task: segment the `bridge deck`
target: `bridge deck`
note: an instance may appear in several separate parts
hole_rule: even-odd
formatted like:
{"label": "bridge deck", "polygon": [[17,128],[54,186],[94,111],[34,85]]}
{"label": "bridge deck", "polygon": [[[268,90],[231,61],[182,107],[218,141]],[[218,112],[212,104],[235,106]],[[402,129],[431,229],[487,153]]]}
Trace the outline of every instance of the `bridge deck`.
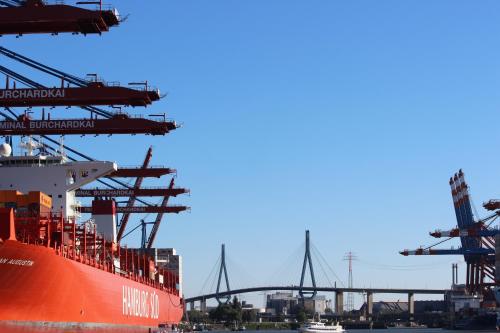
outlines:
{"label": "bridge deck", "polygon": [[186,297],[185,302],[189,302],[200,301],[214,298],[217,296],[221,297],[225,296],[262,291],[297,291],[301,290],[306,291],[337,292],[342,292],[365,293],[369,292],[373,293],[410,294],[410,293],[417,294],[435,294],[437,295],[442,294],[444,295],[447,290],[443,289],[407,289],[375,288],[347,288],[325,287],[310,287],[290,286],[272,286],[268,287],[258,287],[238,289],[218,293],[214,293],[187,298]]}

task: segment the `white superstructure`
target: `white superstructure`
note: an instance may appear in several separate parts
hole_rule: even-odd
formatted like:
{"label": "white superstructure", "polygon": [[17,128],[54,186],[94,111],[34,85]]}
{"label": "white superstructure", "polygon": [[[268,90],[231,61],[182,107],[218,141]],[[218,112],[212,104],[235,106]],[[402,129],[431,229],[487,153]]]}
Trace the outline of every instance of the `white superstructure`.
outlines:
{"label": "white superstructure", "polygon": [[77,201],[74,194],[75,190],[99,178],[107,175],[117,170],[117,166],[115,162],[101,161],[69,161],[63,156],[7,156],[0,154],[0,190],[15,190],[26,193],[30,191],[41,191],[52,197],[53,212],[62,212],[65,217],[73,217],[78,215],[75,209],[78,205]]}

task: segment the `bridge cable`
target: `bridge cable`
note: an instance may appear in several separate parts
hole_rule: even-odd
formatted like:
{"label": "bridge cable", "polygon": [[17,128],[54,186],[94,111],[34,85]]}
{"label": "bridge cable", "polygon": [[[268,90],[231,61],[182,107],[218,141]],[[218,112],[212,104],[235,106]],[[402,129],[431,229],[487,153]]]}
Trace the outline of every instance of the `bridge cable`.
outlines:
{"label": "bridge cable", "polygon": [[[298,282],[297,277],[300,277],[301,262],[304,251],[305,244],[304,240],[294,251],[289,254],[287,258],[283,261],[281,265],[277,266],[277,269],[271,272],[271,273],[266,280],[270,281],[271,285],[283,283],[283,277],[293,278],[295,280],[284,281],[288,284],[294,284]],[[298,270],[292,274],[293,273],[288,271],[291,268],[295,268]],[[282,280],[278,280],[278,278]]]}
{"label": "bridge cable", "polygon": [[336,287],[336,285],[332,284],[325,270],[321,261],[318,257],[318,253],[316,252],[319,252],[315,246],[313,244],[312,249],[312,253],[315,258],[321,269],[321,270],[326,278],[327,281],[332,288]]}
{"label": "bridge cable", "polygon": [[228,256],[226,252],[226,261],[231,269],[230,269],[232,277],[231,281],[239,281],[239,287],[235,288],[235,285],[233,285],[233,289],[242,289],[249,286],[256,285],[261,285],[260,281],[251,273],[247,271],[244,267],[240,265],[229,256]]}
{"label": "bridge cable", "polygon": [[342,280],[335,272],[328,263],[327,261],[319,251],[316,247],[317,246],[312,245],[313,248],[316,249],[316,250],[320,257],[324,262],[328,268],[329,268],[332,273],[344,288],[345,288],[345,285]]}
{"label": "bridge cable", "polygon": [[[202,285],[201,289],[198,294],[202,295],[203,294],[205,293],[205,288],[210,279],[215,273],[215,272],[219,265],[220,257],[220,255],[212,268],[212,269]],[[211,292],[211,290],[207,291],[210,292]]]}
{"label": "bridge cable", "polygon": [[218,279],[218,275],[217,273],[222,263],[222,256],[219,256],[218,261],[217,259],[217,264],[218,266],[215,273],[209,290],[211,291],[209,292],[216,292],[216,288],[215,287],[217,283]]}

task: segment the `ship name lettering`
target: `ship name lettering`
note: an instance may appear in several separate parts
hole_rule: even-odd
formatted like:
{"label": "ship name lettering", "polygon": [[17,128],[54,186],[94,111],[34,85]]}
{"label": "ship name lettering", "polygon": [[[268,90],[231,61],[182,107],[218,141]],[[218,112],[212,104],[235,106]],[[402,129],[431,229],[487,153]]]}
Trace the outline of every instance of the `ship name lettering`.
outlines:
{"label": "ship name lettering", "polygon": [[122,314],[126,316],[146,318],[158,319],[159,313],[159,300],[158,296],[154,291],[150,296],[149,292],[132,287],[126,286],[122,286]]}
{"label": "ship name lettering", "polygon": [[0,264],[4,264],[22,266],[33,266],[34,262],[35,261],[30,260],[14,259],[4,258],[0,258]]}
{"label": "ship name lettering", "polygon": [[0,90],[0,99],[16,99],[37,98],[65,98],[65,89],[52,88],[54,89],[8,89]]}

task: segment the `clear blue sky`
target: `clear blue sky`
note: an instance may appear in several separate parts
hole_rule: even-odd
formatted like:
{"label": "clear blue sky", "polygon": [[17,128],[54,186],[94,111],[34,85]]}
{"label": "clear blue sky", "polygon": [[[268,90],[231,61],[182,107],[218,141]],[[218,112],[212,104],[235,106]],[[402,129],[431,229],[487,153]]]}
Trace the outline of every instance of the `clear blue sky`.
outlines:
{"label": "clear blue sky", "polygon": [[[474,200],[483,217],[482,201],[499,196],[500,182],[499,172],[500,46],[499,1],[292,1],[286,0],[218,1],[129,1],[114,1],[121,13],[131,15],[121,26],[101,36],[47,36],[1,37],[2,45],[79,76],[92,72],[123,83],[146,79],[170,95],[148,109],[129,110],[138,113],[166,113],[185,126],[165,137],[66,138],[66,142],[97,158],[112,160],[125,165],[140,163],[149,144],[155,145],[154,163],[178,168],[178,184],[191,188],[192,196],[177,199],[175,203],[192,205],[192,213],[166,217],[155,245],[176,248],[184,256],[185,294],[191,297],[199,292],[219,254],[220,244],[224,242],[233,265],[228,267],[235,285],[268,283],[273,272],[281,276],[273,281],[299,284],[300,257],[298,250],[307,228],[311,230],[312,241],[342,280],[347,281],[347,263],[341,259],[348,250],[356,253],[360,260],[354,264],[354,282],[356,286],[444,288],[450,285],[451,262],[462,261],[457,257],[401,257],[398,250],[433,243],[427,231],[456,225],[447,179],[460,168],[464,169]],[[293,251],[297,254],[283,272],[279,271]],[[460,281],[464,281],[464,268],[461,264]],[[255,280],[238,271],[251,272]],[[138,235],[129,242],[137,244]]]}

